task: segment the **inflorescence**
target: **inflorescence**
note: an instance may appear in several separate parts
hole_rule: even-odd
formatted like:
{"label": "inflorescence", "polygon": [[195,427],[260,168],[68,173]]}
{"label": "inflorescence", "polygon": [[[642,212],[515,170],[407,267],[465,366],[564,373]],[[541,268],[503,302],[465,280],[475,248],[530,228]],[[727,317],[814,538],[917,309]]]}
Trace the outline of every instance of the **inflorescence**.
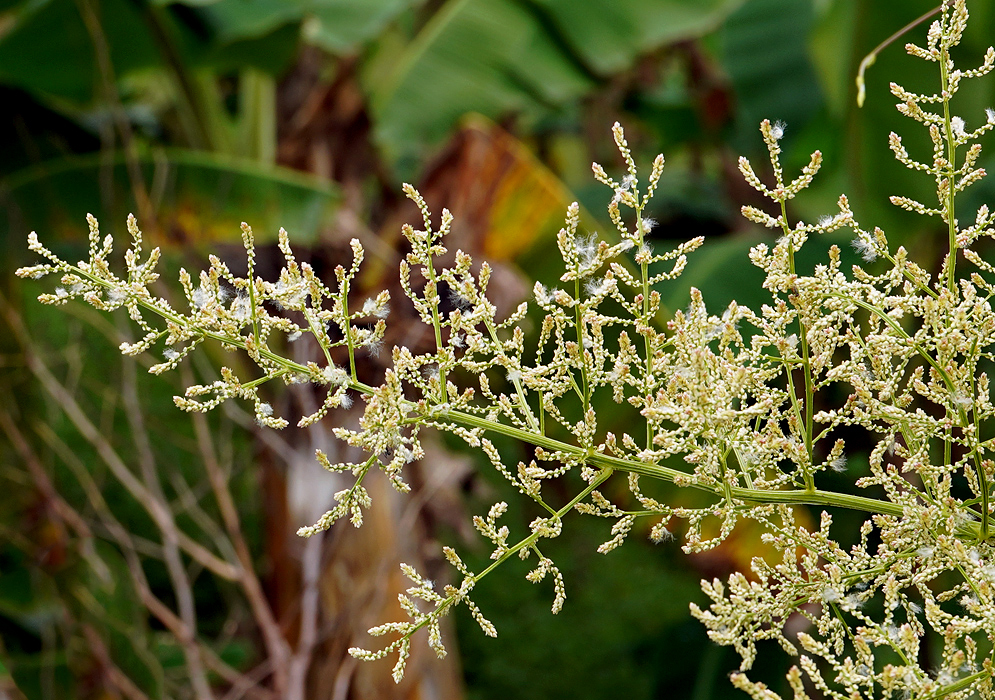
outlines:
{"label": "inflorescence", "polygon": [[[71,265],[44,247],[32,232],[28,246],[48,262],[17,271],[21,277],[61,276],[61,287],[39,299],[53,305],[80,299],[105,312],[124,307],[144,334],[123,353],[160,352],[153,374],[176,368],[204,340],[246,353],[261,374],[248,381],[223,367],[220,380],[190,387],[174,401],[185,411],[207,411],[233,397],[251,402],[258,422],[278,429],[288,425],[257,392],[269,380],[319,384],[328,392],[318,411],[298,421],[307,426],[357,398],[365,403],[358,428],[335,427],[334,435],[368,455],[360,462],[335,464],[319,451],[322,467],[355,475],[354,486],[335,495],[335,507],[299,534],[308,536],[347,516],[358,527],[371,501],[362,481],[378,469],[403,493],[405,465],[424,456],[421,435],[427,428],[449,432],[486,456],[497,471],[544,512],[518,540],[501,521],[508,505],[499,502],[473,524],[493,546],[491,566],[473,572],[453,549],[444,549],[457,583],[439,588],[405,564],[411,586],[399,599],[408,619],[369,630],[393,639],[377,650],[351,649],[361,660],[399,654],[393,677],[401,679],[414,632],[425,627],[431,649],[444,656],[440,617],[464,604],[486,635],[498,633],[470,598],[478,581],[511,556],[533,561],[528,581],[552,581],[554,614],[565,602],[562,572],[542,551],[544,540],[561,535],[564,516],[573,511],[613,520],[611,538],[598,549],[606,554],[621,544],[639,519],[650,519],[653,540],[669,539],[675,518],[686,521],[684,550],[698,553],[720,544],[741,520],[757,521],[782,557],[778,564],[755,558],[750,571],[702,583],[712,605],[692,610],[714,642],[735,647],[743,662],[731,681],[757,700],[779,697],[748,677],[760,640],[773,639],[798,660],[787,677],[796,698],[991,698],[995,634],[995,558],[991,486],[995,470],[988,371],[995,342],[995,268],[975,248],[993,233],[994,215],[981,206],[972,225],[962,229],[955,214],[956,195],[982,178],[978,138],[995,126],[995,111],[973,131],[949,106],[961,82],[995,68],[995,50],[989,48],[981,68],[959,71],[949,57],[967,22],[964,0],[947,5],[929,31],[925,48],[909,44],[908,53],[940,66],[941,88],[930,96],[891,86],[901,112],[927,127],[934,154],[921,163],[893,133],[889,144],[899,162],[936,179],[936,204],[894,196],[893,204],[943,222],[950,244],[938,276],[915,263],[905,248],[892,249],[883,230],[860,225],[845,196],[816,223],[790,222],[787,203],[813,182],[823,158],[817,150],[797,178],[787,182],[779,160],[785,124],[760,124],[774,179],[769,185],[745,157],[739,163],[745,180],[772,203],[770,208],[743,207],[746,218],[778,233],[776,242],[754,246],[749,261],[764,271],[770,302],[755,310],[733,303],[716,315],[708,311],[702,292],[692,288],[687,308],[665,316],[658,287],[680,275],[702,237],[658,253],[646,239],[655,222],[644,216],[665,166],[657,156],[644,187],[619,124],[612,133],[627,170],[619,181],[595,163],[594,176],[612,191],[607,213],[616,230],[605,238],[579,233],[579,207],[571,204],[557,241],[565,268],[555,289],[535,283],[532,306],[542,320],[532,341],[521,328],[529,303],[502,319],[487,294],[491,268],[459,250],[452,266],[440,266],[453,216],[444,210],[437,229],[419,192],[404,186],[423,216],[422,228],[403,227],[410,250],[400,264],[400,288],[435,340],[424,353],[395,346],[382,383],[369,386],[357,373],[356,353],[380,351],[391,301],[386,291],[353,307],[350,289],[363,261],[363,246],[352,240],[353,263],[336,268],[332,287],[295,258],[284,230],[278,242],[286,263],[275,283],[256,276],[252,230],[242,225],[249,273],[239,278],[216,256],[197,278],[180,271],[186,311],[151,293],[159,250],[142,257],[142,235],[132,216],[125,277],[111,271],[112,238],[103,238],[90,216],[89,260]],[[839,246],[809,275],[796,270],[796,255],[812,235],[829,235],[852,230],[852,247],[862,261],[845,271]],[[833,518],[824,511],[816,530],[805,526],[796,509],[806,504],[865,512],[859,543],[846,550],[832,537]],[[856,493],[827,490],[847,469],[847,444],[840,428],[860,428],[872,441],[868,475],[855,480]],[[639,413],[637,429],[615,435],[603,426],[593,406],[601,394]],[[702,494],[700,506],[666,504],[643,492],[646,480],[666,481]],[[275,349],[306,334],[320,347],[325,362],[295,363]],[[510,465],[491,439],[497,434],[534,446],[535,460]],[[619,505],[600,490],[610,478],[626,478],[632,503]],[[569,501],[547,499],[545,487],[552,479],[578,486]],[[942,650],[928,669],[919,662],[925,636],[934,635]],[[452,290],[454,311],[440,312],[441,289]],[[788,618],[805,619],[802,632],[786,631]],[[349,357],[342,367],[333,362],[332,349]]]}

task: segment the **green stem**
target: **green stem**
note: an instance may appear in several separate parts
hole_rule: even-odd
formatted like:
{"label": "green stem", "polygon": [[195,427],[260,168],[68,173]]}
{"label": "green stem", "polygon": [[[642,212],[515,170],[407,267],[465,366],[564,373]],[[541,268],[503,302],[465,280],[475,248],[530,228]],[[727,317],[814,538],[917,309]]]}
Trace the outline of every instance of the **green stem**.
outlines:
{"label": "green stem", "polygon": [[442,360],[442,353],[443,349],[441,321],[438,308],[438,286],[431,253],[431,231],[426,230],[426,235],[430,237],[427,246],[427,261],[424,268],[432,293],[432,300],[430,304],[437,350],[437,355],[439,359],[439,378],[442,403],[448,403],[447,376]]}
{"label": "green stem", "polygon": [[930,356],[894,319],[882,310],[866,302],[841,294],[825,294],[825,296],[844,299],[871,312],[880,318],[902,337],[910,342],[915,350],[942,377],[949,391],[953,392],[954,384],[950,376],[935,359]]}
{"label": "green stem", "polygon": [[348,297],[350,286],[348,276],[344,281],[340,290],[344,324],[343,329],[348,350],[350,369],[350,374],[353,380],[358,380],[356,367],[355,352],[351,330],[348,303]]}
{"label": "green stem", "polygon": [[[583,459],[593,465],[618,471],[629,472],[673,483],[678,482],[686,483],[690,477],[687,473],[662,465],[591,452],[579,447],[547,437],[533,434],[518,428],[460,411],[448,411],[447,417],[454,422],[465,427],[477,428],[496,433],[540,447],[548,451],[557,451]],[[730,486],[731,495],[737,499],[758,504],[766,503],[801,504],[835,507],[901,517],[904,512],[902,505],[876,499],[842,493],[814,490],[772,491]],[[720,496],[724,495],[724,485],[714,486],[692,483],[686,487]]]}
{"label": "green stem", "polygon": [[[612,472],[611,468],[606,468],[589,484],[566,504],[554,513],[551,519],[559,520],[572,510],[575,506],[586,498],[605,481],[610,477]],[[501,556],[480,573],[473,576],[475,583],[499,566],[510,557],[517,554],[521,549],[533,546],[541,537],[538,533],[533,533],[510,548]]]}
{"label": "green stem", "polygon": [[583,414],[586,417],[590,404],[590,391],[587,370],[587,365],[584,354],[583,329],[583,323],[581,311],[581,302],[580,298],[581,290],[580,279],[579,275],[580,271],[579,261],[575,267],[574,292],[575,324],[576,338],[578,352],[579,369],[581,375]]}
{"label": "green stem", "polygon": [[259,339],[259,332],[255,292],[254,268],[250,256],[248,266],[248,283],[249,291],[250,309],[252,324],[253,341],[258,345]]}
{"label": "green stem", "polygon": [[[637,250],[643,253],[640,268],[642,287],[642,322],[648,329],[650,326],[650,312],[648,262],[644,253],[645,243],[641,214],[642,208],[636,209],[636,230],[638,234],[638,246]],[[649,331],[643,333],[646,368],[645,369],[645,377],[647,384],[644,391],[649,392],[651,388],[648,383],[653,374],[652,367],[652,345],[650,340]],[[646,420],[646,449],[652,449],[653,432],[651,422]],[[638,202],[638,193],[634,194]]]}
{"label": "green stem", "polygon": [[[474,585],[510,558],[518,554],[521,550],[532,547],[542,536],[537,533],[533,533],[509,548],[486,568],[479,573],[471,575]],[[559,520],[568,513],[579,503],[586,498],[611,475],[611,469],[605,469],[590,483],[564,506],[553,513],[550,519]],[[415,632],[446,612],[448,608],[457,603],[461,598],[458,594],[454,594],[440,603],[434,612],[412,627],[405,637],[409,637]]]}
{"label": "green stem", "polygon": [[[540,432],[544,432],[537,421],[530,408],[527,401],[521,379],[518,377],[512,377],[511,381],[516,390],[517,395],[523,416],[532,430],[536,430]],[[487,320],[485,324],[495,348],[496,353],[505,358],[506,356],[503,351],[501,342],[497,334],[496,329],[491,321]]]}
{"label": "green stem", "polygon": [[[810,363],[806,329],[801,318],[801,309],[798,308],[798,334],[801,347],[803,377],[804,381],[804,400],[805,414],[803,419],[798,405],[790,368],[786,368],[793,407],[802,429],[808,461],[808,465],[802,465],[802,473],[806,489],[815,490],[814,478],[812,472],[812,466],[814,462],[813,429],[814,389]],[[790,237],[791,233],[786,210],[786,202],[783,198],[779,200],[781,212],[782,229],[787,240],[788,249],[789,273],[793,278],[796,274],[793,244]]]}
{"label": "green stem", "polygon": [[945,206],[945,211],[948,227],[948,234],[949,256],[947,270],[947,289],[952,295],[956,290],[956,277],[955,273],[957,252],[955,210],[956,144],[951,122],[948,66],[949,57],[948,48],[944,43],[941,50],[940,64],[941,72],[941,94],[943,96],[944,134],[947,145],[947,176],[948,188]]}
{"label": "green stem", "polygon": [[[972,452],[972,456],[978,478],[982,510],[981,519],[981,539],[986,540],[989,536],[989,524],[988,519],[989,513],[990,485],[983,460],[981,459],[976,445]],[[975,436],[981,436],[981,427],[976,409],[972,415]],[[976,372],[971,372],[970,377],[972,397],[977,395],[976,380]],[[978,340],[976,337],[972,343],[971,356],[974,356],[977,349]]]}
{"label": "green stem", "polygon": [[990,677],[992,672],[988,668],[965,677],[954,683],[945,686],[935,693],[929,696],[922,698],[922,700],[939,700],[959,691],[969,688],[976,682],[986,677]]}
{"label": "green stem", "polygon": [[323,341],[322,343],[322,334],[318,330],[311,313],[310,314],[306,308],[304,314],[306,320],[310,331],[315,338],[322,350],[329,367],[334,365],[329,349]]}
{"label": "green stem", "polygon": [[252,381],[244,383],[241,386],[246,389],[250,389],[255,388],[271,380],[285,375],[289,371],[286,369],[282,369]]}

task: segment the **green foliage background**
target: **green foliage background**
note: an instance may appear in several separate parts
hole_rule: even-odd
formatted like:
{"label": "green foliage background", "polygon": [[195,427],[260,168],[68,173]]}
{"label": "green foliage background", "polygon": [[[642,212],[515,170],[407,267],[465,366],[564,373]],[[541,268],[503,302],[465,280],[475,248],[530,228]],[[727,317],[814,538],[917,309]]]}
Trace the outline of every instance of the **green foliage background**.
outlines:
{"label": "green foliage background", "polygon": [[[111,332],[78,311],[69,318],[31,303],[36,287],[11,282],[11,269],[27,262],[25,235],[35,229],[67,251],[84,246],[84,214],[93,211],[107,232],[120,234],[127,211],[154,213],[157,233],[175,259],[238,240],[238,221],[249,220],[264,241],[285,225],[298,246],[331,247],[342,211],[348,209],[370,233],[394,242],[400,181],[422,182],[446,167],[438,161],[474,112],[499,125],[535,157],[528,166],[581,202],[594,229],[607,201],[589,175],[592,158],[615,167],[608,127],[618,118],[645,163],[661,150],[669,158],[655,215],[658,238],[710,237],[681,279],[664,295],[671,309],[684,306],[689,286],[701,287],[711,308],[759,299],[758,275],[744,253],[763,236],[738,217],[738,205],[751,201],[734,168],[736,155],[761,152],[756,126],[762,117],[786,121],[785,168],[798,168],[817,147],[827,156],[822,173],[793,216],[818,217],[845,191],[862,220],[876,222],[895,244],[934,249],[929,224],[886,203],[893,192],[925,200],[931,188],[894,161],[886,147],[887,132],[904,128],[886,85],[892,79],[915,91],[928,80],[896,44],[882,53],[868,75],[868,104],[857,111],[853,78],[860,59],[887,35],[934,6],[932,0],[425,0],[2,0],[0,10],[0,240],[4,256],[1,289],[35,334],[34,346],[87,405],[100,407],[105,433],[126,444],[123,408],[114,396],[121,369]],[[568,586],[569,604],[556,619],[548,614],[548,590],[530,587],[514,570],[488,580],[478,599],[502,634],[496,641],[482,637],[468,618],[457,620],[467,696],[474,698],[732,697],[724,677],[734,660],[709,642],[687,613],[687,601],[699,598],[698,578],[725,573],[752,552],[724,550],[707,560],[683,558],[675,544],[631,543],[606,558],[593,552],[607,534],[588,525],[555,542]],[[49,556],[61,539],[50,533],[18,452],[0,433],[0,692],[14,685],[28,698],[99,696],[85,663],[58,638],[67,611],[102,628],[116,661],[150,697],[159,697],[178,652],[148,620],[113,545],[98,536],[99,557],[116,569],[99,581],[86,561]],[[319,86],[347,80],[356,90],[363,157],[346,170],[306,172],[284,154],[289,131],[282,108],[304,66]],[[24,372],[23,351],[10,333],[0,331],[0,396],[70,502],[83,498],[64,461],[46,447],[41,422],[105,483],[93,454]],[[141,376],[145,405],[171,439],[155,446],[162,465],[191,470],[189,425],[172,407],[169,381]],[[550,253],[557,222],[492,228],[485,236],[522,238],[508,245],[527,274],[547,281],[555,274]],[[261,562],[265,527],[249,437],[234,430],[231,448],[245,466],[235,475],[242,514]],[[975,64],[995,31],[995,6],[978,1],[958,61]],[[989,81],[962,97],[969,128],[995,100]],[[235,665],[251,660],[258,640],[238,637],[218,652]],[[230,595],[206,583],[197,589],[203,610],[224,608]],[[138,508],[123,511],[133,530],[149,529]],[[981,184],[968,197],[991,200],[992,184]],[[484,494],[501,493],[502,485],[482,475]],[[470,494],[467,507],[477,513],[486,501]],[[152,194],[136,201],[136,178]],[[926,147],[913,133],[906,142],[911,150]],[[775,684],[780,668],[766,669]]]}

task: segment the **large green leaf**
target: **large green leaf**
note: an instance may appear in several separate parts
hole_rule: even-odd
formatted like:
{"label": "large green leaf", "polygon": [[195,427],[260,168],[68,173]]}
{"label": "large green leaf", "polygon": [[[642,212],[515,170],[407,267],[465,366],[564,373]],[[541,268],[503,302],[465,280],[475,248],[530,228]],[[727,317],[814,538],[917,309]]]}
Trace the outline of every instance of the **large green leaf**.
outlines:
{"label": "large green leaf", "polygon": [[222,44],[232,43],[236,41],[260,38],[286,24],[299,22],[304,14],[303,3],[285,0],[220,0],[216,2],[187,2],[182,4],[197,6],[215,33],[216,40]]}
{"label": "large green leaf", "polygon": [[[327,181],[283,168],[264,167],[252,162],[181,149],[167,149],[140,161],[145,186],[149,189],[164,241],[183,246],[240,239],[239,222],[250,221],[260,241],[272,240],[281,225],[291,232],[295,240],[303,244],[316,238],[338,200],[337,189]],[[128,212],[139,212],[132,195],[132,186],[122,157],[116,157],[106,164],[99,153],[95,155],[46,163],[19,172],[3,182],[0,195],[7,221],[0,221],[0,243],[7,234],[19,243],[30,230],[45,231],[47,240],[81,240],[85,229],[84,217],[89,211],[98,217],[108,233],[121,228]]]}
{"label": "large green leaf", "polygon": [[355,50],[358,45],[376,36],[384,26],[402,11],[413,4],[413,0],[316,0],[311,4],[311,13],[304,23],[304,33],[305,39],[334,53],[345,53]]}
{"label": "large green leaf", "polygon": [[858,12],[857,0],[830,0],[817,15],[810,38],[810,55],[827,106],[834,117],[841,118],[852,105],[855,92],[853,76],[855,32]]}
{"label": "large green leaf", "polygon": [[396,156],[416,150],[419,143],[439,141],[466,112],[478,112],[492,118],[511,110],[535,110],[541,102],[558,101],[581,93],[592,85],[590,79],[563,54],[531,13],[512,0],[453,0],[437,13],[397,60],[393,73],[386,79],[370,86],[379,137],[388,154]]}
{"label": "large green leaf", "polygon": [[405,9],[413,4],[413,0],[218,0],[214,2],[184,0],[180,4],[197,7],[217,34],[216,39],[222,43],[258,39],[288,24],[302,24],[306,40],[335,53],[346,53],[355,50],[357,46],[377,35],[384,25]]}
{"label": "large green leaf", "polygon": [[637,56],[665,44],[698,37],[717,28],[721,22],[742,0],[697,0],[691,3],[684,0],[587,0],[581,4],[574,0],[532,0],[536,6],[545,9],[574,52],[583,57],[584,62],[601,75],[616,73],[629,67]]}
{"label": "large green leaf", "polygon": [[756,136],[757,125],[764,118],[785,120],[794,131],[800,129],[822,106],[822,97],[809,55],[807,38],[813,22],[812,0],[749,0],[726,20],[720,33],[723,63],[730,76],[737,98],[737,130],[733,146],[741,152],[754,152],[760,143]]}
{"label": "large green leaf", "polygon": [[[8,31],[0,34],[0,82],[20,87],[32,92],[79,102],[91,100],[98,73],[93,42],[74,0],[42,0],[26,4],[14,13],[14,24]],[[117,74],[159,64],[159,58],[153,39],[135,4],[124,0],[101,0],[90,5],[98,13],[102,33]]]}
{"label": "large green leaf", "polygon": [[602,0],[580,3],[563,0],[450,0],[400,53],[391,57],[391,69],[372,76],[367,87],[371,94],[380,141],[388,155],[396,159],[419,156],[418,147],[441,139],[466,112],[476,111],[494,119],[513,112],[533,116],[547,114],[589,92],[602,78],[631,64],[635,57],[672,41],[697,36],[719,22],[739,0],[712,0],[696,3],[643,0]]}

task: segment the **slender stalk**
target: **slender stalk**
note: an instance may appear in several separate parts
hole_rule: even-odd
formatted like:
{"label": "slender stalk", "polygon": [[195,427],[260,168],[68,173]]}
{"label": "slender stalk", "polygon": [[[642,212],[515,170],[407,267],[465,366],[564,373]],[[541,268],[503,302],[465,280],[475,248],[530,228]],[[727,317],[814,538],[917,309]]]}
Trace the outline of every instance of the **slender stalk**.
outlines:
{"label": "slender stalk", "polygon": [[[804,418],[800,410],[790,368],[785,368],[794,411],[803,431],[808,465],[802,465],[803,480],[807,490],[814,491],[815,487],[812,466],[814,462],[813,430],[814,402],[814,390],[806,329],[801,317],[801,309],[798,309],[798,333],[802,359],[801,365],[804,381]],[[791,232],[788,220],[785,199],[780,199],[782,229],[787,240],[788,249],[789,271],[792,276],[796,274],[793,244],[790,237]]]}
{"label": "slender stalk", "polygon": [[[430,286],[432,290],[432,302],[430,303],[437,353],[441,357],[443,351],[442,328],[438,305],[438,292],[437,277],[435,273],[431,250],[431,240],[429,240],[427,248],[428,261],[424,269]],[[439,380],[442,403],[448,403],[447,374],[444,367],[440,361],[439,366]],[[426,235],[431,237],[431,231],[426,231]]]}
{"label": "slender stalk", "polygon": [[351,378],[357,380],[357,373],[355,357],[355,350],[353,342],[349,312],[348,299],[350,284],[348,279],[344,279],[341,290],[340,290],[343,313],[345,339],[347,344]]}
{"label": "slender stalk", "polygon": [[[511,376],[511,382],[515,388],[522,414],[531,429],[543,433],[545,432],[537,421],[530,408],[525,394],[525,390],[520,377],[516,376]],[[484,323],[494,345],[497,354],[498,352],[503,358],[505,355],[501,347],[501,342],[498,337],[496,327],[488,320]]]}
{"label": "slender stalk", "polygon": [[948,68],[949,56],[949,50],[944,41],[941,47],[940,67],[941,71],[941,94],[943,98],[944,135],[947,146],[947,183],[946,202],[944,202],[944,214],[948,227],[948,244],[947,289],[953,295],[956,291],[956,287],[957,227],[955,217],[956,177],[956,138],[953,132],[950,109],[949,80]]}
{"label": "slender stalk", "polygon": [[[481,572],[472,576],[474,585],[480,581],[510,558],[518,555],[521,550],[532,547],[543,536],[539,533],[534,532],[509,548]],[[560,520],[612,475],[612,469],[605,469],[566,504],[551,515],[550,520]],[[436,618],[442,615],[452,606],[462,600],[462,595],[454,594],[440,603],[432,615],[427,616],[414,626],[406,636],[410,637],[416,631],[431,623]]]}
{"label": "slender stalk", "polygon": [[579,366],[581,378],[583,410],[585,417],[590,406],[590,392],[583,336],[583,321],[581,311],[581,299],[580,268],[578,259],[578,263],[575,267],[574,292],[575,327]]}
{"label": "slender stalk", "polygon": [[[650,302],[649,298],[650,292],[647,255],[643,255],[640,264],[640,269],[642,288],[642,321],[649,327],[650,315]],[[645,376],[647,383],[652,374],[652,345],[648,333],[643,333],[645,360]],[[642,208],[638,207],[636,211],[636,228],[638,235],[638,251],[645,251],[645,240],[642,219]],[[652,449],[653,433],[651,422],[646,420],[646,449]],[[638,199],[638,192],[634,196]],[[648,391],[648,387],[644,387]]]}
{"label": "slender stalk", "polygon": [[908,32],[940,12],[945,5],[951,4],[954,0],[945,0],[939,6],[925,13],[895,32],[879,44],[868,54],[864,57],[859,65],[856,78],[856,83],[858,90],[856,99],[858,107],[862,107],[865,101],[866,93],[865,74],[867,69],[874,64],[879,53]]}

